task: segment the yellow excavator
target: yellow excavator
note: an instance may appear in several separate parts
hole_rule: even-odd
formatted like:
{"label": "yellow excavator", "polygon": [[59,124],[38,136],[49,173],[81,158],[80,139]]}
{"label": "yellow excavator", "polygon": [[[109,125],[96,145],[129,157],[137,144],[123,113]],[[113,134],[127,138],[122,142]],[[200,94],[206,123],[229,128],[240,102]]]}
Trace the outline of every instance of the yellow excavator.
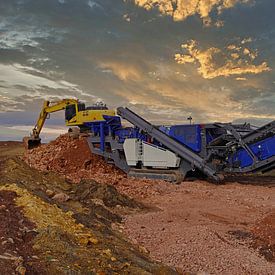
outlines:
{"label": "yellow excavator", "polygon": [[42,109],[38,118],[36,124],[31,133],[30,136],[26,137],[23,139],[25,146],[29,149],[39,146],[41,143],[40,133],[46,120],[50,114],[58,111],[65,110],[65,120],[66,126],[78,126],[81,130],[85,130],[85,123],[104,120],[104,115],[111,116],[115,115],[115,110],[109,110],[106,105],[100,102],[86,108],[85,104],[76,99],[64,99],[56,102],[52,101],[44,101]]}

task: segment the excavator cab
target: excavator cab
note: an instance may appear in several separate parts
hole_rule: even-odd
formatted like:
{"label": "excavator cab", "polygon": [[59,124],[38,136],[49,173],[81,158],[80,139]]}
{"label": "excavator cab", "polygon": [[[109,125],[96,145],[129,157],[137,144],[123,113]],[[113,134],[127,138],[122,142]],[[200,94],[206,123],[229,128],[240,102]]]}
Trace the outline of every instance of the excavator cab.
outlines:
{"label": "excavator cab", "polygon": [[76,116],[76,104],[71,104],[73,105],[67,105],[65,109],[65,120],[68,121],[69,121]]}
{"label": "excavator cab", "polygon": [[78,113],[85,111],[93,111],[108,110],[108,108],[105,103],[100,102],[88,107],[85,106],[85,103],[81,102],[80,102],[76,104],[67,105],[65,109],[65,120],[69,123],[77,114]]}

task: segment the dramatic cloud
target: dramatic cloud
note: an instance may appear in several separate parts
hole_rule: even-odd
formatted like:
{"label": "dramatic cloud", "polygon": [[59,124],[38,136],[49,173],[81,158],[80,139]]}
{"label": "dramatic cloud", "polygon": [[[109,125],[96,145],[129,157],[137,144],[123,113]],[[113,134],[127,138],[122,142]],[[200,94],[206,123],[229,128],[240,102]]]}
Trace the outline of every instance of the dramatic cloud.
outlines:
{"label": "dramatic cloud", "polygon": [[[154,8],[157,8],[161,14],[171,16],[174,21],[182,21],[191,16],[198,14],[203,21],[205,25],[211,25],[212,20],[210,14],[213,10],[220,14],[224,9],[228,9],[233,7],[239,3],[245,3],[252,2],[249,0],[134,0],[135,4],[147,10],[150,10]],[[220,27],[224,24],[218,20],[215,24],[216,26]]]}
{"label": "dramatic cloud", "polygon": [[5,18],[1,18],[0,25],[0,49],[17,49],[22,51],[24,47],[28,46],[29,47],[35,48],[40,46],[41,41],[45,40],[50,38],[58,41],[62,40],[63,34],[66,33],[66,29],[61,30],[57,30],[46,26],[37,26],[32,25],[31,17],[27,18],[28,22],[25,24],[18,24],[16,21],[17,17],[9,17]]}
{"label": "dramatic cloud", "polygon": [[138,80],[141,78],[142,74],[142,70],[133,65],[124,62],[114,61],[107,61],[99,64],[99,66],[102,70],[102,72],[109,73],[111,72],[121,80],[125,81],[126,80]]}
{"label": "dramatic cloud", "polygon": [[101,5],[100,5],[95,1],[90,0],[87,2],[88,6],[92,9],[97,8],[103,9]]}
{"label": "dramatic cloud", "polygon": [[198,72],[203,78],[207,79],[211,79],[222,76],[226,77],[234,75],[238,76],[246,74],[258,74],[269,71],[271,70],[266,61],[256,65],[253,62],[256,57],[257,57],[257,53],[245,47],[232,44],[228,46],[224,49],[213,47],[203,50],[199,49],[197,41],[192,40],[187,43],[182,45],[182,49],[186,53],[182,54],[179,53],[175,54],[175,60],[178,64],[182,64],[191,63],[199,64]]}
{"label": "dramatic cloud", "polygon": [[33,90],[43,88],[43,87],[57,89],[61,89],[74,90],[82,94],[82,92],[77,85],[68,82],[63,80],[56,81],[52,79],[49,79],[44,76],[41,76],[42,72],[34,68],[25,66],[15,63],[16,64],[8,65],[0,64],[0,80],[2,84],[2,90],[4,87],[9,88],[17,85],[22,87],[24,86],[28,88]]}
{"label": "dramatic cloud", "polygon": [[27,66],[23,66],[17,63],[8,65],[0,63],[0,112],[17,111],[23,111],[26,102],[36,99],[59,99],[75,97],[97,100],[98,98],[90,94],[85,93],[79,86],[75,84],[62,79],[51,79],[46,76],[50,73],[45,73],[32,67]]}
{"label": "dramatic cloud", "polygon": [[[0,136],[7,132],[11,135],[22,137],[22,128],[10,126],[33,125],[44,99],[54,100],[69,97],[76,97],[90,105],[100,98],[111,108],[125,105],[155,123],[188,123],[186,118],[191,115],[195,122],[245,120],[262,122],[274,119],[275,114],[274,107],[275,98],[274,93],[275,74],[267,72],[274,68],[275,22],[274,11],[275,1],[235,0],[172,0],[168,1],[130,0],[83,0],[79,1],[65,0],[12,0],[0,2],[0,125],[10,127],[0,130]],[[48,128],[51,124],[64,126],[64,113],[58,112],[47,123]],[[205,25],[220,26],[224,24],[224,28],[206,28]],[[186,43],[180,50],[176,49],[181,42]],[[186,42],[193,38],[198,42]]]}
{"label": "dramatic cloud", "polygon": [[[136,66],[129,66],[129,73],[135,68],[135,74],[130,74],[124,75],[128,64],[126,60],[124,62],[120,61],[112,62],[112,66],[104,66],[105,73],[112,75],[122,81],[121,86],[114,85],[112,92],[119,98],[122,98],[130,108],[134,108],[137,112],[152,120],[156,123],[167,123],[176,122],[180,123],[185,121],[188,116],[192,115],[195,121],[203,122],[216,121],[225,121],[229,122],[239,118],[264,119],[272,120],[272,115],[263,112],[259,113],[249,107],[252,100],[247,101],[247,98],[240,98],[239,95],[242,94],[244,89],[240,88],[241,83],[235,81],[236,87],[230,87],[233,83],[225,83],[213,81],[209,82],[203,78],[199,78],[195,76],[190,72],[185,75],[181,72],[176,70],[177,64],[157,63],[153,66],[153,71],[142,71]],[[245,94],[253,96],[254,94],[256,100],[261,94],[264,96],[259,88],[255,89],[249,88],[245,90]],[[240,92],[235,91],[237,86]],[[245,78],[241,78],[237,80],[245,80]],[[137,73],[138,77],[134,77]],[[192,80],[196,77],[196,81]]]}
{"label": "dramatic cloud", "polygon": [[14,100],[8,96],[2,95],[0,93],[0,113],[10,112],[15,111],[22,111],[25,109],[22,109],[22,105],[25,105],[21,102],[17,102],[19,101]]}
{"label": "dramatic cloud", "polygon": [[188,85],[188,83],[177,82],[170,79],[170,81],[159,81],[155,83],[146,82],[141,86],[145,88],[134,91],[123,89],[115,90],[116,94],[122,96],[127,99],[131,108],[135,108],[137,112],[146,117],[150,116],[156,123],[164,123],[175,122],[180,123],[185,122],[187,117],[192,115],[195,122],[205,123],[211,121],[218,121],[229,122],[240,118],[245,119],[263,119],[272,120],[275,116],[263,110],[258,112],[249,105],[252,103],[245,100],[236,99],[237,95],[235,91],[227,86],[214,87],[205,85],[202,90],[200,82],[197,88]]}

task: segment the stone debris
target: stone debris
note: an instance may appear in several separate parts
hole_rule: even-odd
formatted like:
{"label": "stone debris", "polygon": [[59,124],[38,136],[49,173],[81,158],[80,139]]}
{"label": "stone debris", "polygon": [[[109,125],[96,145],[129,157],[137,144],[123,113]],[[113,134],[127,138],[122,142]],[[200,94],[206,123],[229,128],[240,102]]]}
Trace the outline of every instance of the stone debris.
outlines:
{"label": "stone debris", "polygon": [[54,195],[54,191],[49,189],[48,190],[47,188],[46,193],[48,197],[53,197]]}
{"label": "stone debris", "polygon": [[71,138],[68,134],[64,134],[55,140],[49,143],[34,149],[26,151],[24,159],[30,166],[35,168],[40,171],[54,171],[62,175],[67,179],[75,183],[79,182],[83,179],[95,179],[99,182],[113,184],[115,184],[125,176],[125,174],[115,167],[107,164],[101,156],[91,154],[86,138],[78,138],[80,139]]}
{"label": "stone debris", "polygon": [[[152,258],[174,267],[178,267],[182,270],[195,273],[208,274],[275,274],[275,261],[274,257],[275,247],[275,211],[274,207],[275,195],[274,188],[255,185],[244,185],[236,182],[223,185],[216,185],[199,180],[192,182],[184,182],[179,185],[162,186],[160,194],[152,195],[141,201],[146,204],[155,205],[156,211],[129,215],[124,218],[123,232],[129,236],[133,243],[143,246],[149,251]],[[266,206],[261,205],[263,198],[270,198],[266,201]]]}
{"label": "stone debris", "polygon": [[[78,139],[72,138],[67,134],[64,134],[48,144],[44,144],[39,147],[25,152],[24,159],[27,164],[36,169],[43,172],[52,171],[62,175],[66,179],[74,183],[78,183],[83,179],[88,179],[95,180],[100,183],[114,185],[117,189],[120,192],[135,198],[145,198],[149,196],[161,193],[169,183],[159,180],[140,179],[128,178],[126,174],[113,165],[107,163],[102,157],[91,153],[85,137],[80,136]],[[54,196],[50,190],[46,193],[50,197]]]}
{"label": "stone debris", "polygon": [[59,193],[55,195],[52,197],[53,200],[61,202],[65,202],[69,200],[70,198],[67,194],[63,193]]}

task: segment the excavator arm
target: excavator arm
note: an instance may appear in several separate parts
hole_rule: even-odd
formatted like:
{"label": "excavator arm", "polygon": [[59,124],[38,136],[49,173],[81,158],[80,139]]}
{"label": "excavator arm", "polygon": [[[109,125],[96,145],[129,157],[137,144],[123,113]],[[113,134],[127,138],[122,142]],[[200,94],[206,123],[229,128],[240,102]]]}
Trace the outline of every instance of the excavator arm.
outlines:
{"label": "excavator arm", "polygon": [[56,102],[44,101],[43,106],[38,118],[35,126],[32,131],[30,136],[23,139],[25,146],[29,149],[31,149],[37,146],[41,143],[40,133],[47,118],[50,113],[53,113],[58,111],[63,110],[69,105],[76,105],[79,101],[75,99],[64,99]]}

